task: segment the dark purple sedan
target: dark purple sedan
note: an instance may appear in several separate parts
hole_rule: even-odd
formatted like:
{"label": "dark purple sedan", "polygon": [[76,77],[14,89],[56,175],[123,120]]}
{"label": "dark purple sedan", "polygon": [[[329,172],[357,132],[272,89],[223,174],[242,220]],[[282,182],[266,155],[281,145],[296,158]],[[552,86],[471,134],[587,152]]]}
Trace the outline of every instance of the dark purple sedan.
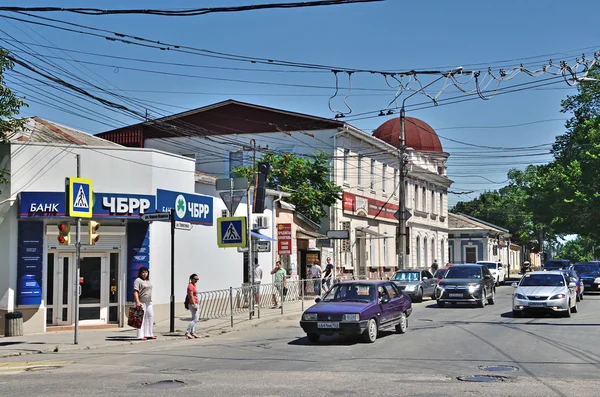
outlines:
{"label": "dark purple sedan", "polygon": [[362,334],[366,342],[372,343],[376,340],[379,330],[394,329],[399,333],[405,333],[408,327],[407,317],[412,313],[412,303],[410,298],[397,288],[392,281],[348,281],[335,284],[322,299],[316,298],[317,304],[304,311],[300,323],[310,342],[314,343],[318,341],[321,335],[355,335]]}

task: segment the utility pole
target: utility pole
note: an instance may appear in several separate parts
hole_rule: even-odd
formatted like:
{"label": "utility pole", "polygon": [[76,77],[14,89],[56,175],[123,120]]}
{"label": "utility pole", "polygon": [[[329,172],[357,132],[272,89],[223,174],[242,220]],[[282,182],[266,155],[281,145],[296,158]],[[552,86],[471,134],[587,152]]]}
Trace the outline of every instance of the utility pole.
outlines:
{"label": "utility pole", "polygon": [[[249,319],[252,319],[254,312],[254,271],[253,263],[254,257],[252,238],[252,225],[251,220],[252,210],[250,196],[250,190],[248,190],[247,199],[247,223],[248,233],[247,237],[248,259],[248,274],[250,282],[249,303]],[[257,175],[256,170],[256,143],[255,139],[251,139],[250,142],[252,146],[253,156],[253,183],[254,189],[252,203],[255,202],[256,187],[257,187],[256,179]]]}
{"label": "utility pole", "polygon": [[[79,304],[80,286],[79,282],[80,278],[81,249],[81,219],[79,216],[76,221],[76,240],[75,245],[76,251],[74,292],[74,344],[78,344],[79,328]],[[80,155],[76,153],[76,174],[77,178],[81,178],[80,163]],[[91,199],[89,205],[91,205]]]}
{"label": "utility pole", "polygon": [[170,211],[171,240],[171,269],[170,302],[170,327],[169,332],[171,333],[175,332],[174,317],[175,319],[175,289],[174,285],[175,271],[175,226],[176,222],[175,217],[175,208],[171,208]]}

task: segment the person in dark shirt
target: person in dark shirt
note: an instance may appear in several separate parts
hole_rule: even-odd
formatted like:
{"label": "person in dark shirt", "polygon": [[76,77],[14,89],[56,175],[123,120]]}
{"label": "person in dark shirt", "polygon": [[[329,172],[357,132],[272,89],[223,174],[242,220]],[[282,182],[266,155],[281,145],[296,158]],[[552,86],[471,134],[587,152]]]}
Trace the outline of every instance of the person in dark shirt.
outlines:
{"label": "person in dark shirt", "polygon": [[326,293],[331,287],[331,283],[334,271],[334,266],[331,262],[331,258],[329,256],[327,259],[327,263],[325,267],[323,279],[323,287]]}

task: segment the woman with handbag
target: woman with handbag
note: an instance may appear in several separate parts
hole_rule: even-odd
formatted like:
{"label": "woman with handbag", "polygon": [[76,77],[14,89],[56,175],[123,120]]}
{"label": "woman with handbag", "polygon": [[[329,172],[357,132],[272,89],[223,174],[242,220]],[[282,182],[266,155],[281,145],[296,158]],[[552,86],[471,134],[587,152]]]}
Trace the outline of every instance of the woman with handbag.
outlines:
{"label": "woman with handbag", "polygon": [[154,316],[152,302],[152,289],[153,287],[149,279],[149,269],[146,267],[140,267],[137,277],[134,282],[134,291],[133,295],[135,300],[136,308],[142,309],[144,312],[141,327],[137,329],[137,340],[156,339],[156,336],[153,335],[153,330]]}
{"label": "woman with handbag", "polygon": [[194,273],[190,276],[189,283],[187,288],[186,297],[186,302],[187,308],[191,311],[192,319],[186,331],[185,335],[188,339],[199,338],[195,333],[196,322],[197,323],[199,319],[199,301],[197,296],[198,292],[197,291],[196,284],[199,279],[198,275]]}

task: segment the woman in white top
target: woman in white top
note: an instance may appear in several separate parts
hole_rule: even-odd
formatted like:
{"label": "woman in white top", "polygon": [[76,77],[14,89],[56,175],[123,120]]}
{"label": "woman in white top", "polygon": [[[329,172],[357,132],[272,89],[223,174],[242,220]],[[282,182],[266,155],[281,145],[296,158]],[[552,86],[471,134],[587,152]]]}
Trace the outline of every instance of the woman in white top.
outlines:
{"label": "woman in white top", "polygon": [[137,277],[134,282],[134,292],[133,294],[136,306],[144,309],[144,314],[141,328],[137,330],[137,340],[156,339],[156,336],[153,335],[153,330],[154,316],[152,302],[152,289],[153,287],[149,279],[149,269],[146,267],[140,267]]}

